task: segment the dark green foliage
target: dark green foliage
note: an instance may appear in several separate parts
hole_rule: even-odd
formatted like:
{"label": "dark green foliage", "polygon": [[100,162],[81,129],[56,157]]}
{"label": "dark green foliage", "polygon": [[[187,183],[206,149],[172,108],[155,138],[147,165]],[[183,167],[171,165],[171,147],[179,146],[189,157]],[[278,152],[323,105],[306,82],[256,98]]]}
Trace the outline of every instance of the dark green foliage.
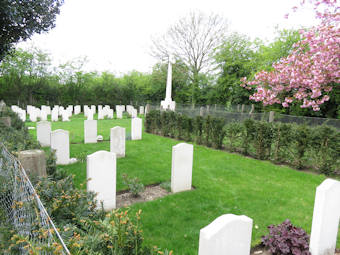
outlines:
{"label": "dark green foliage", "polygon": [[278,122],[279,123],[274,123],[272,127],[273,129],[273,157],[274,161],[279,162],[281,162],[288,157],[287,153],[289,153],[289,146],[292,146],[292,143],[294,139],[294,136],[292,130],[292,125]]}
{"label": "dark green foliage", "polygon": [[36,190],[49,214],[57,225],[78,224],[82,219],[90,217],[94,219],[98,218],[101,212],[96,210],[95,209],[96,205],[94,200],[95,194],[83,190],[79,190],[74,187],[72,176],[67,176],[66,178],[58,180],[53,180],[46,178],[40,178],[35,185]]}
{"label": "dark green foliage", "polygon": [[28,39],[35,33],[46,32],[55,26],[56,15],[59,14],[59,7],[63,4],[63,0],[37,0],[33,1],[11,0],[2,0],[0,6],[0,62],[4,56],[12,47],[14,43]]}
{"label": "dark green foliage", "polygon": [[336,129],[326,125],[322,125],[312,129],[311,140],[311,147],[313,148],[314,154],[316,158],[315,162],[317,167],[320,172],[327,175],[333,173],[337,164],[339,167],[340,151],[340,138],[339,133]]}
{"label": "dark green foliage", "polygon": [[253,138],[253,142],[255,149],[256,153],[256,157],[259,159],[265,159],[269,158],[271,151],[271,146],[273,134],[272,129],[272,124],[270,123],[260,121],[256,121],[255,124],[255,133]]}
{"label": "dark green foliage", "polygon": [[226,127],[226,136],[228,139],[228,144],[229,142],[228,149],[232,152],[234,152],[236,149],[235,145],[237,140],[239,140],[242,136],[244,132],[244,126],[241,124],[243,123],[235,122],[230,122]]}
{"label": "dark green foliage", "polygon": [[211,124],[211,136],[212,146],[217,149],[221,149],[222,148],[223,140],[225,136],[224,124],[224,120],[220,118],[212,118]]}
{"label": "dark green foliage", "polygon": [[129,177],[125,172],[122,176],[123,182],[124,185],[128,186],[129,190],[134,197],[138,197],[139,196],[141,192],[143,192],[145,188],[144,186],[137,177]]}
{"label": "dark green foliage", "polygon": [[202,144],[203,134],[203,117],[199,116],[196,116],[193,122],[194,131],[195,141],[198,144]]}
{"label": "dark green foliage", "polygon": [[292,223],[287,219],[282,223],[276,226],[271,224],[268,228],[270,233],[266,236],[262,237],[262,242],[265,246],[267,248],[275,255],[292,255],[290,254],[299,255],[297,254],[305,255],[310,255],[309,248],[309,237],[305,231],[301,228],[292,225]]}
{"label": "dark green foliage", "polygon": [[[231,122],[225,125],[225,120],[220,118],[216,118],[209,115],[205,117],[197,116],[193,118],[174,112],[166,112],[152,111],[146,117],[145,123],[147,132],[151,132],[174,137],[181,140],[190,141],[194,141],[198,144],[203,144],[209,147],[221,149],[225,143],[227,149],[232,152],[238,151],[245,155],[249,155],[261,159],[270,159],[276,162],[292,164],[298,168],[314,166],[319,172],[327,174],[336,174],[339,169],[340,147],[340,139],[339,131],[328,126],[321,126],[316,128],[312,128],[305,125],[301,125],[280,123],[270,123],[262,121],[256,121],[252,119],[246,119],[243,123],[237,122]],[[162,122],[161,125],[152,124]]]}
{"label": "dark green foliage", "polygon": [[242,145],[243,149],[243,153],[244,155],[248,155],[249,153],[250,145],[253,140],[254,140],[256,129],[255,125],[255,121],[251,119],[248,119],[243,122],[245,129]]}
{"label": "dark green foliage", "polygon": [[211,144],[212,127],[212,118],[209,114],[204,120],[203,125],[204,142],[205,145],[209,147],[211,147],[212,143]]}
{"label": "dark green foliage", "polygon": [[294,154],[295,156],[295,160],[294,164],[298,169],[302,169],[304,165],[304,159],[306,151],[310,148],[311,142],[311,128],[305,125],[294,125],[293,134],[294,132],[296,153]]}

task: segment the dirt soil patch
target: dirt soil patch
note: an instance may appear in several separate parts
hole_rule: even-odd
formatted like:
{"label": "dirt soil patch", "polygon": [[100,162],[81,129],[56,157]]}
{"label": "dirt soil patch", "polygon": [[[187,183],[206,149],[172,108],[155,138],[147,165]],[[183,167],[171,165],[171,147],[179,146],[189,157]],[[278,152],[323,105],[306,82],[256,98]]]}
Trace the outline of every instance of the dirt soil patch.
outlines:
{"label": "dirt soil patch", "polygon": [[144,191],[140,193],[140,196],[136,197],[133,196],[128,190],[117,192],[116,201],[116,206],[117,208],[126,207],[136,203],[150,201],[172,194],[166,190],[162,188],[161,188],[159,184],[155,184],[157,185],[152,185],[146,186]]}

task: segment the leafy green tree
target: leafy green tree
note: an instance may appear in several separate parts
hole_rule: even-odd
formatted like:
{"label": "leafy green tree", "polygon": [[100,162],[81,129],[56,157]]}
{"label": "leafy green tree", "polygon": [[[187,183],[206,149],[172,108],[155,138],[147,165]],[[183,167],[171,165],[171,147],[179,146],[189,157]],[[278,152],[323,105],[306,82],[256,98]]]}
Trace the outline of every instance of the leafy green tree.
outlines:
{"label": "leafy green tree", "polygon": [[60,8],[64,1],[62,0],[1,0],[0,3],[0,62],[6,54],[13,46],[17,42],[28,39],[35,33],[46,32],[55,26],[56,15],[59,14]]}
{"label": "leafy green tree", "polygon": [[251,75],[256,70],[257,62],[256,53],[252,43],[248,37],[237,33],[233,33],[227,37],[215,56],[216,61],[221,71],[217,81],[216,89],[218,97],[216,99],[218,103],[225,104],[228,102],[234,104],[249,104],[249,97],[250,93],[240,86],[242,77]]}

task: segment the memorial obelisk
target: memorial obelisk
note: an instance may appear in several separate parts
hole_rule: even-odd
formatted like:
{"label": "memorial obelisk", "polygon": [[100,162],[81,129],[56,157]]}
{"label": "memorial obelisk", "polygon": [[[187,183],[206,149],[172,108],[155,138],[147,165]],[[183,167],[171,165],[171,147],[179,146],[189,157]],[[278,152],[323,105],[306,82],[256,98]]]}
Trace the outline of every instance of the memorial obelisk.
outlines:
{"label": "memorial obelisk", "polygon": [[161,108],[162,106],[163,110],[167,110],[168,109],[174,111],[175,109],[175,101],[172,101],[171,95],[172,91],[172,67],[171,58],[169,55],[168,71],[167,76],[166,93],[165,100],[162,100],[161,103]]}

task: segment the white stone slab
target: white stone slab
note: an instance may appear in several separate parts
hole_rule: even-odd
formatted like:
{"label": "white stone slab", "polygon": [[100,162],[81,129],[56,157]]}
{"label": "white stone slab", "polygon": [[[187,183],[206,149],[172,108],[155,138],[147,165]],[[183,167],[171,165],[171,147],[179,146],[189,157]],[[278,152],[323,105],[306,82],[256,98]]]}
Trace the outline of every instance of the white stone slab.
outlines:
{"label": "white stone slab", "polygon": [[141,140],[142,138],[142,119],[140,118],[133,118],[131,121],[131,139],[134,140]]}
{"label": "white stone slab", "polygon": [[116,153],[117,158],[125,157],[125,128],[124,128],[117,126],[115,127],[110,129],[110,151]]}
{"label": "white stone slab", "polygon": [[58,121],[58,116],[59,118],[58,113],[58,109],[53,109],[51,115],[51,121]]}
{"label": "white stone slab", "polygon": [[144,106],[140,106],[139,109],[139,114],[144,114]]}
{"label": "white stone slab", "polygon": [[46,147],[50,146],[51,142],[51,123],[47,121],[39,121],[41,122],[37,122],[36,131],[37,129],[37,139],[40,144],[42,147]]}
{"label": "white stone slab", "polygon": [[81,110],[81,106],[80,105],[76,105],[74,108],[74,114],[78,115],[79,113],[80,115]]}
{"label": "white stone slab", "polygon": [[137,110],[135,109],[131,109],[131,116],[132,118],[136,118],[137,116]]}
{"label": "white stone slab", "polygon": [[314,255],[330,255],[335,253],[336,243],[339,226],[340,212],[340,182],[332,179],[327,179],[317,187],[316,192],[314,207],[313,217],[310,241],[310,252]]}
{"label": "white stone slab", "polygon": [[87,156],[87,180],[88,178],[87,187],[87,191],[91,191],[96,193],[97,207],[100,208],[101,206],[101,202],[103,202],[104,210],[108,211],[116,208],[116,157],[115,153],[104,151],[99,151]]}
{"label": "white stone slab", "polygon": [[47,121],[47,112],[44,110],[46,109],[42,110],[41,109],[40,119],[43,121]]}
{"label": "white stone slab", "polygon": [[250,255],[251,237],[253,220],[245,215],[239,216],[231,214],[226,214],[217,218],[211,223],[207,226],[200,230],[199,245],[199,255]]}
{"label": "white stone slab", "polygon": [[51,149],[55,150],[56,152],[56,159],[57,157],[56,163],[59,164],[64,165],[69,164],[70,160],[69,155],[70,155],[70,151],[69,146],[70,148],[69,141],[69,132],[65,130],[59,129],[56,130],[51,132]]}
{"label": "white stone slab", "polygon": [[117,119],[122,119],[123,117],[123,113],[122,108],[118,108],[116,111],[117,117]]}
{"label": "white stone slab", "polygon": [[171,181],[171,191],[174,193],[189,190],[191,190],[192,184],[192,179],[193,157],[193,145],[185,143],[180,143],[172,147],[172,158]]}
{"label": "white stone slab", "polygon": [[84,143],[97,143],[97,120],[84,120]]}

